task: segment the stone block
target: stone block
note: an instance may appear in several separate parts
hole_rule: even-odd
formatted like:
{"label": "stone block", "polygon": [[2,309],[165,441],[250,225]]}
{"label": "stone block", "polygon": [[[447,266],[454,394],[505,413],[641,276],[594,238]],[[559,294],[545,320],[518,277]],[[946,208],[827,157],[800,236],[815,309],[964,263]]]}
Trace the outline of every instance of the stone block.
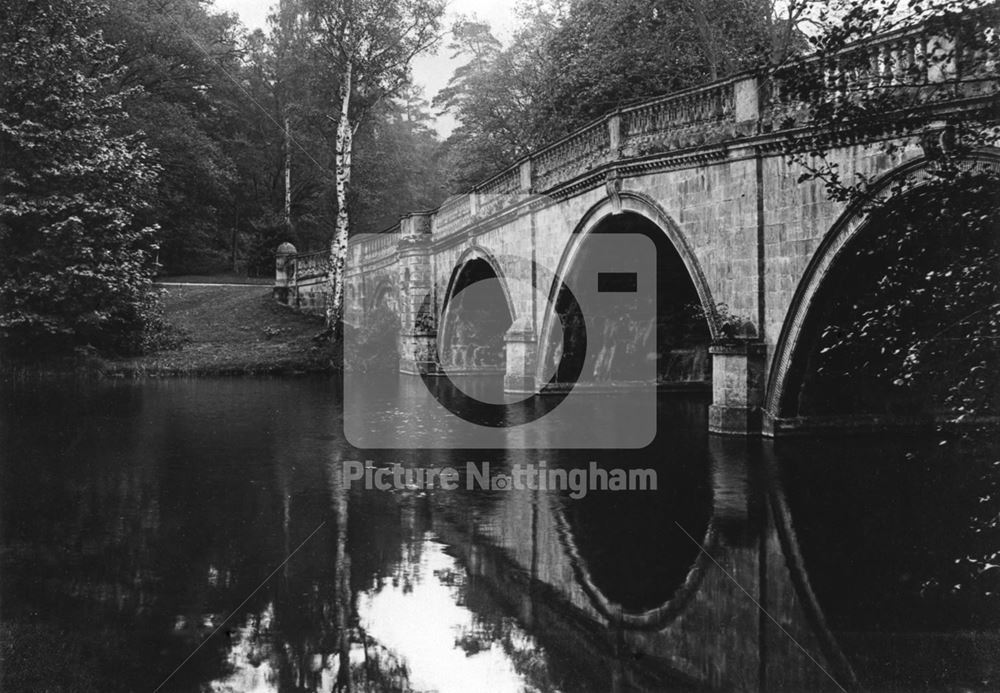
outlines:
{"label": "stone block", "polygon": [[756,77],[750,77],[739,81],[734,84],[735,100],[735,117],[738,122],[751,120],[755,120],[759,118],[759,94],[758,81]]}

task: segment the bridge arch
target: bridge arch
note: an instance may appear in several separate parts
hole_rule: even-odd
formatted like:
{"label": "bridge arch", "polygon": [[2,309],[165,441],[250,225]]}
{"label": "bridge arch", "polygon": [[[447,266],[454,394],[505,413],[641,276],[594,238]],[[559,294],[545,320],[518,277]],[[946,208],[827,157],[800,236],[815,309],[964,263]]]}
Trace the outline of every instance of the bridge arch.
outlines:
{"label": "bridge arch", "polygon": [[679,227],[661,206],[652,198],[638,191],[618,191],[614,195],[604,198],[586,211],[572,233],[558,263],[552,284],[548,290],[548,298],[540,327],[536,380],[543,382],[550,376],[546,371],[547,360],[552,352],[557,333],[556,324],[559,320],[556,307],[562,282],[579,266],[588,237],[618,220],[637,219],[649,228],[654,227],[676,255],[686,277],[692,287],[705,319],[705,327],[709,340],[713,341],[720,337],[716,306],[710,286],[694,251]]}
{"label": "bridge arch", "polygon": [[394,288],[391,280],[387,278],[381,278],[376,282],[371,291],[369,300],[367,301],[366,310],[371,312],[383,305],[395,313]]}
{"label": "bridge arch", "polygon": [[[784,319],[774,351],[764,399],[765,426],[768,433],[773,434],[776,423],[788,415],[790,403],[796,381],[794,365],[802,350],[810,347],[808,320],[819,305],[832,275],[839,270],[858,241],[862,241],[871,225],[869,215],[860,204],[853,204],[844,211],[827,233],[815,251],[797,287]],[[920,157],[895,168],[881,176],[872,187],[872,196],[878,198],[906,178],[917,179],[915,190],[926,184],[925,173],[931,164],[927,158]],[[971,154],[966,160],[966,165],[986,169],[1000,170],[1000,150],[985,147]]]}
{"label": "bridge arch", "polygon": [[718,325],[716,306],[711,289],[695,253],[677,224],[656,200],[641,192],[624,190],[617,193],[617,200],[609,197],[601,200],[586,212],[577,226],[559,264],[557,276],[563,276],[572,266],[587,235],[608,219],[626,213],[631,213],[643,217],[657,226],[662,231],[681,259],[694,286],[705,314],[711,317],[708,324],[713,340],[720,336]]}
{"label": "bridge arch", "polygon": [[479,344],[487,350],[495,350],[497,362],[494,366],[503,364],[503,333],[518,316],[503,267],[494,255],[480,245],[473,245],[461,254],[450,275],[441,304],[438,337],[438,361],[444,365],[485,366],[486,362],[482,361],[475,350],[463,355],[460,364],[453,363],[452,348],[459,337],[461,306],[456,305],[456,297],[469,286],[483,280],[492,280],[489,285],[493,304],[500,303],[506,312],[506,316],[496,316],[495,324],[488,327],[486,341],[499,341],[498,345]]}

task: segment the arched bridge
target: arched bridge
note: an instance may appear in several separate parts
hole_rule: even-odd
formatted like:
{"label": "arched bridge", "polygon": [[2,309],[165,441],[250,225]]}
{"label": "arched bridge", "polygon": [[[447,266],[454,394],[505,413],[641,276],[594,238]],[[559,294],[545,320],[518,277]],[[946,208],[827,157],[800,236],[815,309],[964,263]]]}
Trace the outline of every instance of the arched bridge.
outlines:
{"label": "arched bridge", "polygon": [[[567,358],[566,345],[554,336],[559,292],[557,278],[584,274],[600,264],[587,240],[606,232],[644,235],[657,246],[656,324],[626,311],[600,316],[587,328],[593,352],[581,366],[582,377],[594,382],[626,380],[629,367],[653,358],[663,387],[711,387],[710,429],[717,432],[777,434],[843,422],[843,417],[811,415],[802,404],[800,362],[816,337],[810,323],[832,274],[850,272],[845,248],[866,233],[865,214],[827,196],[822,181],[800,181],[801,169],[786,156],[786,140],[810,131],[806,107],[786,95],[785,83],[772,72],[739,75],[619,110],[554,143],[435,210],[410,214],[389,232],[354,240],[346,269],[347,324],[361,328],[384,306],[399,319],[399,368],[404,373],[463,372],[502,373],[507,392],[532,392],[548,380],[553,363]],[[885,133],[869,140],[840,140],[826,153],[846,178],[861,174],[888,186],[927,167],[927,143],[936,141],[936,131]],[[917,28],[858,45],[868,69],[858,69],[857,54],[851,60],[850,79],[874,84],[892,80],[887,55],[906,65],[935,39]],[[934,102],[943,126],[953,112],[975,110],[989,121],[997,112],[995,72],[975,56],[956,51],[949,69],[987,75],[974,90]],[[325,287],[319,255],[285,257],[289,301],[307,307],[322,306]],[[985,147],[972,156],[969,165],[995,167],[1000,161],[1000,149]],[[465,301],[462,290],[490,278],[494,296],[485,290]],[[895,138],[900,145],[892,154],[884,145]]]}

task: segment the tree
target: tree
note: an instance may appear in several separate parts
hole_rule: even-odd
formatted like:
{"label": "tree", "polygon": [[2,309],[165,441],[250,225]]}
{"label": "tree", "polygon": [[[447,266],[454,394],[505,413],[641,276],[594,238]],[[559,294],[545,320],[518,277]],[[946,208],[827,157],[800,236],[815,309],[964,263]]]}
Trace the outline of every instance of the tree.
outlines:
{"label": "tree", "polygon": [[244,112],[242,127],[238,129],[234,156],[241,185],[237,191],[245,224],[240,230],[246,239],[247,266],[255,271],[273,273],[274,248],[283,241],[292,241],[300,251],[317,250],[328,244],[336,212],[329,193],[333,183],[331,143],[335,135],[335,125],[329,117],[329,104],[337,94],[337,74],[313,45],[302,1],[285,0],[269,18],[271,30],[267,35],[259,31],[249,36],[247,56],[238,74],[243,88],[235,103]]}
{"label": "tree", "polygon": [[552,91],[542,106],[550,118],[558,120],[567,132],[615,108],[636,100],[693,86],[754,66],[760,61],[763,48],[768,42],[768,8],[740,0],[688,0],[678,3],[667,3],[660,0],[627,0],[613,4],[594,0],[575,0],[568,16],[551,37],[548,47],[550,74],[554,76]]}
{"label": "tree", "polygon": [[555,19],[552,12],[543,8],[524,17],[524,23],[514,36],[510,46],[503,48],[486,23],[465,17],[459,18],[452,27],[451,49],[454,57],[467,57],[469,62],[457,68],[446,86],[434,97],[433,106],[454,114],[459,124],[443,145],[441,157],[451,193],[458,193],[487,178],[545,143],[552,130],[547,124],[539,121],[536,103],[546,88],[544,45]]}
{"label": "tree", "polygon": [[157,175],[149,150],[137,136],[121,133],[125,98],[134,93],[119,88],[120,68],[112,49],[95,25],[100,6],[92,0],[4,0],[0,2],[5,20],[0,28],[0,336],[7,347],[31,355],[89,345],[108,351],[135,351],[141,344],[144,331],[156,317],[156,300],[151,288],[153,226],[137,223]]}
{"label": "tree", "polygon": [[[435,105],[454,113],[460,124],[445,145],[445,169],[474,172],[475,176],[457,176],[452,183],[455,193],[515,162],[519,158],[625,104],[693,86],[755,65],[775,48],[794,44],[802,17],[797,0],[781,18],[773,14],[778,7],[764,0],[686,0],[672,4],[657,0],[627,0],[611,3],[600,0],[570,0],[563,2],[540,2],[522,11],[521,25],[508,48],[499,48],[485,23],[463,18],[452,29],[454,52],[470,57],[435,100]],[[794,47],[774,54],[775,61]]]}
{"label": "tree", "polygon": [[344,298],[342,277],[346,258],[350,219],[348,197],[352,171],[353,137],[366,115],[379,103],[398,94],[408,81],[410,65],[414,57],[433,46],[438,40],[439,22],[444,10],[443,0],[312,0],[308,7],[316,34],[316,45],[336,68],[339,79],[337,102],[338,109],[335,154],[335,189],[337,208],[335,231],[331,242],[329,279],[332,295],[327,311],[327,320],[336,337],[340,328]]}
{"label": "tree", "polygon": [[399,98],[383,101],[373,109],[370,115],[360,126],[355,137],[355,147],[359,154],[352,177],[353,184],[348,204],[355,211],[352,233],[378,233],[394,225],[401,216],[415,210],[435,208],[446,196],[436,156],[440,143],[431,126],[426,102],[420,97],[418,88],[412,86],[404,89]]}
{"label": "tree", "polygon": [[160,260],[167,273],[213,273],[228,270],[252,273],[273,272],[274,247],[288,239],[303,249],[326,241],[334,212],[328,198],[330,158],[322,157],[335,130],[328,117],[328,102],[336,92],[336,80],[309,42],[300,1],[285,0],[271,18],[271,31],[245,34],[234,16],[212,14],[201,0],[111,0],[109,11],[100,20],[106,35],[113,38],[123,67],[121,85],[141,85],[143,90],[126,101],[129,128],[145,134],[163,169],[149,216],[159,223]]}
{"label": "tree", "polygon": [[763,48],[763,55],[771,65],[780,65],[793,58],[804,53],[808,47],[806,36],[813,32],[814,22],[812,15],[815,8],[814,0],[755,0],[761,13],[766,19],[766,33],[769,40]]}
{"label": "tree", "polygon": [[232,229],[239,212],[232,207],[238,186],[238,174],[233,162],[231,141],[247,108],[230,76],[238,75],[243,51],[239,43],[239,24],[232,15],[211,15],[199,0],[112,0],[98,20],[107,40],[115,46],[119,66],[118,85],[122,90],[138,86],[123,103],[129,116],[122,126],[141,134],[156,152],[162,171],[147,218],[159,225],[160,262],[171,272],[210,273],[232,265]]}

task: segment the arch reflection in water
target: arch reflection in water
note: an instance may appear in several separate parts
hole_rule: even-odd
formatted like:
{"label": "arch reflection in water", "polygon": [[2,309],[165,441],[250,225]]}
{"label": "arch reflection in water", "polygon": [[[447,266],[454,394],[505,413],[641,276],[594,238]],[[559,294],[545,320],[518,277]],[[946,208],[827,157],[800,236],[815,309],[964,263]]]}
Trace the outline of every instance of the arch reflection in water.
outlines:
{"label": "arch reflection in water", "polygon": [[[701,557],[701,547],[690,540],[685,531],[700,539],[706,537],[713,512],[713,496],[704,437],[685,435],[682,431],[704,426],[703,407],[690,407],[686,401],[668,400],[660,403],[675,425],[661,432],[655,444],[644,451],[595,451],[590,457],[604,468],[656,469],[657,490],[642,492],[593,492],[579,499],[561,498],[554,508],[562,540],[565,544],[578,579],[604,617],[613,619],[624,613],[631,622],[649,627],[663,625],[664,615],[651,613],[667,603],[684,587],[679,603],[698,585],[695,564]],[[567,456],[556,460],[569,468],[578,463],[578,458]],[[675,615],[681,606],[670,604],[664,611]]]}
{"label": "arch reflection in water", "polygon": [[941,443],[941,436],[922,436],[866,438],[846,443],[830,441],[786,441],[774,446],[772,464],[779,479],[775,487],[785,511],[790,552],[801,565],[801,581],[812,594],[834,637],[864,684],[883,690],[945,689],[956,684],[978,691],[1000,675],[1000,570],[996,569],[998,499],[995,494],[998,445],[994,438],[965,437]]}
{"label": "arch reflection in water", "polygon": [[[45,392],[4,391],[2,451],[2,621],[5,652],[3,690],[40,690],[52,678],[51,653],[59,653],[64,688],[76,691],[152,690],[198,646],[202,648],[162,690],[235,690],[254,685],[281,691],[329,691],[347,665],[359,689],[404,690],[447,683],[481,665],[497,671],[496,683],[545,691],[834,690],[827,671],[846,687],[856,680],[877,690],[989,690],[997,675],[994,572],[979,561],[992,538],[975,531],[996,507],[973,498],[989,487],[991,452],[920,455],[939,446],[909,450],[825,441],[762,449],[704,434],[705,400],[663,394],[659,445],[631,458],[603,458],[588,450],[548,458],[549,465],[584,466],[591,460],[660,469],[659,503],[629,493],[573,500],[560,493],[343,489],[332,474],[338,462],[359,456],[340,438],[335,384],[297,380],[221,380],[57,387]],[[438,467],[488,459],[503,468],[541,459],[535,451],[385,450],[364,455],[374,463]],[[693,537],[689,548],[661,529],[680,521]],[[627,618],[675,604],[651,627]],[[244,606],[238,606],[278,565],[282,568]],[[285,564],[281,561],[318,526],[315,536]],[[455,662],[428,673],[427,660]],[[759,611],[757,602],[782,625],[780,629]],[[207,638],[229,616],[225,629]]]}

